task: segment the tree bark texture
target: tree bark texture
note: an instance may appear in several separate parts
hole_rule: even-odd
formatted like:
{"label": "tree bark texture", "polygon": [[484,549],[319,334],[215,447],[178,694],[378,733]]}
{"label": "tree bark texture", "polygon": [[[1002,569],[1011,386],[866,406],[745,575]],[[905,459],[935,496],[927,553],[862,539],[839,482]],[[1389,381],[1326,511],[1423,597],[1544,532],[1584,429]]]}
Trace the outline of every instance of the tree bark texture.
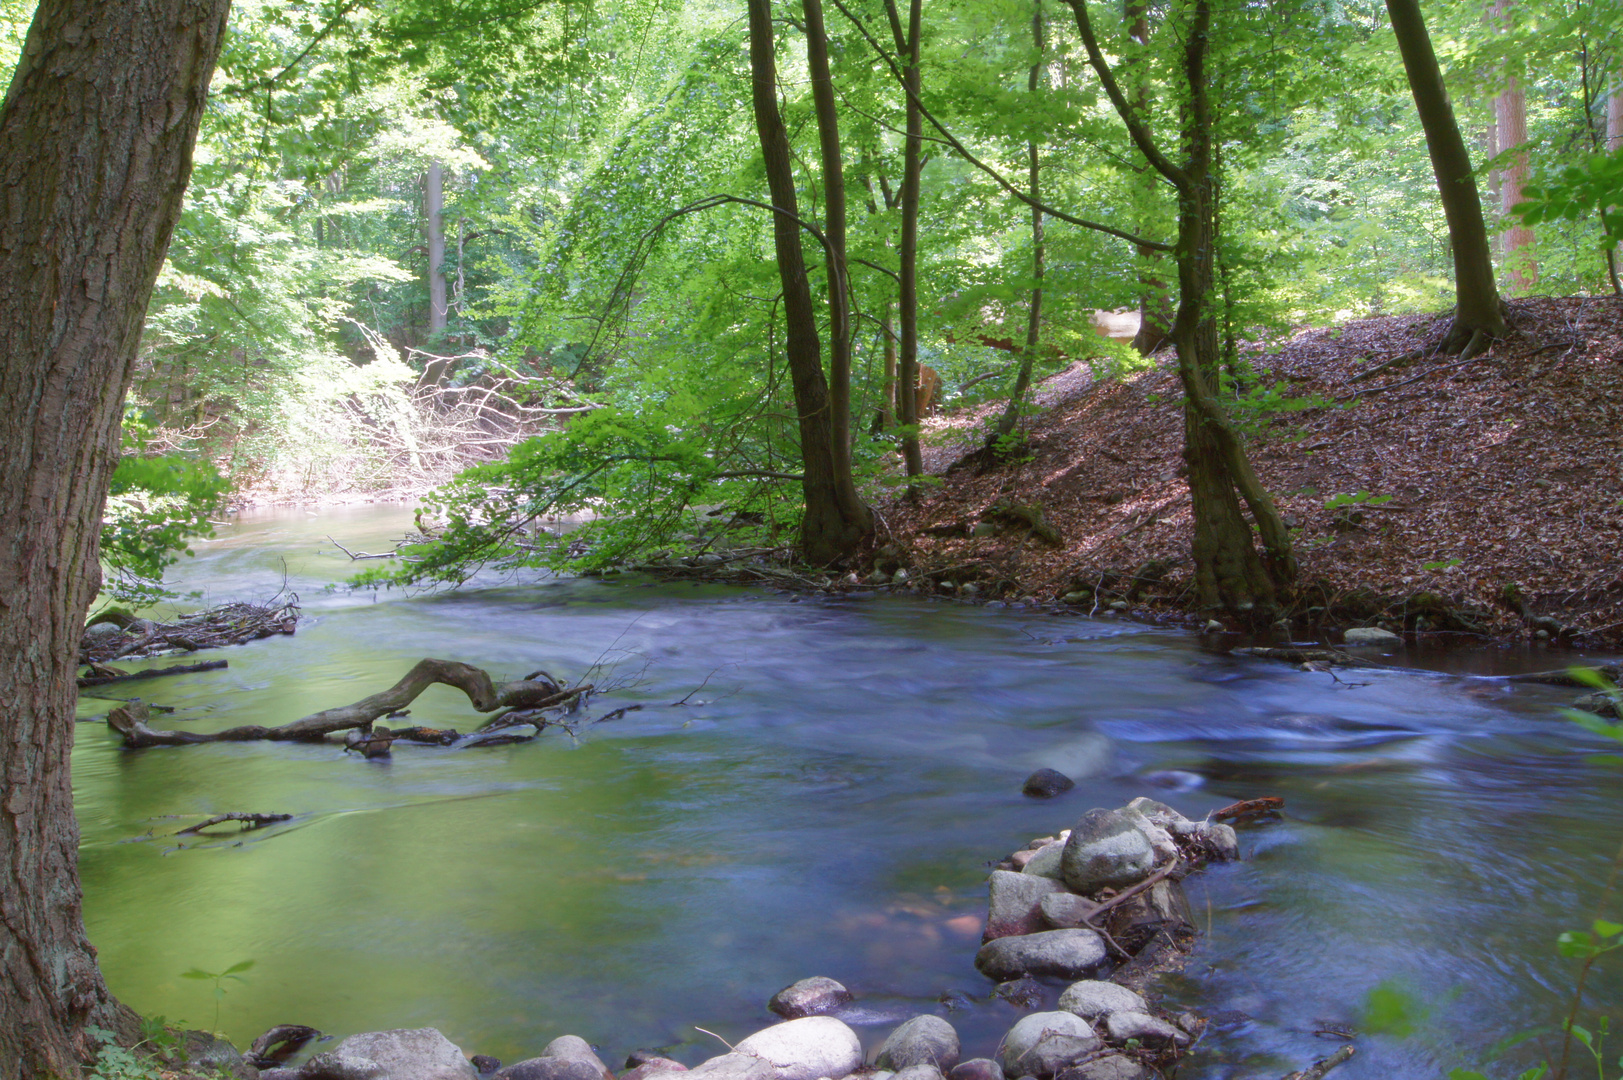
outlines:
{"label": "tree bark texture", "polygon": [[[1089,59],[1113,105],[1148,164],[1174,186],[1179,196],[1178,238],[1174,249],[1179,275],[1179,302],[1171,333],[1178,353],[1178,372],[1185,395],[1185,452],[1195,530],[1193,549],[1197,595],[1203,608],[1223,608],[1252,623],[1270,620],[1283,593],[1294,583],[1297,567],[1288,532],[1276,508],[1251,467],[1241,439],[1213,387],[1221,358],[1216,321],[1211,308],[1215,279],[1215,223],[1212,122],[1206,66],[1211,34],[1210,0],[1195,0],[1185,39],[1183,68],[1188,96],[1184,106],[1184,163],[1176,164],[1159,149],[1149,129],[1127,99],[1099,47],[1088,13],[1087,0],[1069,0]],[[1242,501],[1255,523],[1247,522],[1241,507]]]}
{"label": "tree bark texture", "polygon": [[[1508,277],[1509,292],[1513,295],[1525,295],[1537,278],[1533,229],[1516,221],[1501,234],[1502,264]],[[1512,151],[1524,147],[1527,141],[1525,93],[1518,78],[1511,76],[1503,90],[1494,98],[1495,126],[1498,144],[1496,152]],[[1502,170],[1499,194],[1501,215],[1508,220],[1511,209],[1523,199],[1523,189],[1528,180],[1529,168],[1526,150],[1520,150],[1507,168]],[[1503,25],[1509,20],[1510,0],[1495,0],[1490,12],[1496,23]]]}
{"label": "tree bark texture", "polygon": [[1613,74],[1612,81],[1613,88],[1608,98],[1608,102],[1604,151],[1608,153],[1623,149],[1623,69]]}
{"label": "tree bark texture", "polygon": [[443,192],[444,170],[438,161],[428,166],[424,179],[424,217],[428,251],[427,262],[427,279],[429,298],[429,340],[438,340],[445,332],[448,322],[447,285],[444,270],[446,247],[443,217],[444,203]]}
{"label": "tree bark texture", "polygon": [[923,474],[922,457],[918,435],[919,413],[917,395],[918,374],[918,300],[917,291],[918,223],[921,195],[923,120],[919,102],[922,91],[920,67],[921,43],[921,0],[910,0],[907,26],[904,30],[895,0],[885,0],[897,49],[904,63],[903,76],[906,91],[903,175],[900,194],[901,230],[899,249],[899,311],[900,349],[898,371],[898,420],[904,429],[903,442],[904,469],[909,478]]}
{"label": "tree bark texture", "polygon": [[1456,318],[1444,346],[1446,352],[1472,355],[1486,348],[1491,338],[1503,338],[1507,331],[1503,308],[1494,279],[1493,262],[1481,202],[1467,152],[1417,0],[1385,0],[1425,136],[1449,230],[1455,268]]}
{"label": "tree bark texture", "polygon": [[804,469],[802,484],[806,504],[801,531],[801,552],[809,562],[825,566],[851,553],[872,529],[872,511],[859,499],[850,470],[836,471],[828,385],[822,365],[821,344],[801,242],[801,229],[790,144],[778,107],[774,36],[770,0],[748,0],[752,102],[772,203],[775,253],[784,295],[785,349],[795,399]]}
{"label": "tree bark texture", "polygon": [[[1161,252],[1143,245],[1135,245],[1138,261],[1140,326],[1131,344],[1142,355],[1150,355],[1169,338],[1174,317],[1174,303],[1162,268],[1164,257]],[[1148,47],[1151,32],[1147,0],[1126,0],[1123,13],[1129,34],[1142,50]],[[1131,65],[1130,77],[1135,86],[1134,103],[1141,117],[1148,122],[1152,105],[1152,82],[1147,59],[1139,56]],[[1147,167],[1143,170],[1142,185],[1146,212],[1135,224],[1140,235],[1153,235],[1161,231],[1162,222],[1154,219],[1152,210],[1159,193],[1157,172]]]}
{"label": "tree bark texture", "polygon": [[[1043,212],[1033,205],[1030,209],[1033,256],[1033,285],[1028,310],[1028,322],[1024,349],[1006,407],[987,446],[995,452],[1000,441],[1010,437],[1018,424],[1031,383],[1040,336],[1045,266],[1045,248]],[[1028,76],[1028,92],[1035,94],[1041,85],[1045,61],[1045,28],[1041,5],[1041,0],[1037,0],[1032,22],[1033,40],[1036,56]],[[1033,139],[1028,142],[1028,175],[1029,191],[1034,202],[1041,201],[1039,144]]]}
{"label": "tree bark texture", "polygon": [[99,525],[110,472],[117,456],[119,420],[147,304],[171,234],[191,167],[192,148],[223,32],[228,0],[45,0],[36,13],[0,116],[0,393],[9,404],[0,429],[0,863],[0,1079],[74,1074],[94,1050],[82,1032],[87,1023],[120,1029],[128,1014],[109,996],[83,928],[69,762],[73,738],[76,662],[86,609],[99,584]]}

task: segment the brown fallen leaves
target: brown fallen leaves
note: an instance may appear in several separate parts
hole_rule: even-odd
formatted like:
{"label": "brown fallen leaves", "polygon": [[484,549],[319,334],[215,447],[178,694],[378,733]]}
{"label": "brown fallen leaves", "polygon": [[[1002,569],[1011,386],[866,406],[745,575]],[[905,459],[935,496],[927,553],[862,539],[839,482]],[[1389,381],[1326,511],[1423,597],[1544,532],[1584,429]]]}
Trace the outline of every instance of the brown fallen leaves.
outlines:
{"label": "brown fallen leaves", "polygon": [[[1535,298],[1511,302],[1512,337],[1465,365],[1432,353],[1447,327],[1447,316],[1393,316],[1298,332],[1253,353],[1261,384],[1320,405],[1253,421],[1250,445],[1253,463],[1295,532],[1302,583],[1319,583],[1319,597],[1362,589],[1393,597],[1429,590],[1478,613],[1485,628],[1502,635],[1532,633],[1524,618],[1498,601],[1506,584],[1519,584],[1532,612],[1556,617],[1585,645],[1623,642],[1623,477],[1619,459],[1623,414],[1623,302],[1612,298]],[[1190,606],[1190,501],[1182,476],[1180,393],[1168,360],[1120,383],[1095,381],[1078,364],[1038,388],[1045,411],[1031,423],[1028,459],[981,472],[947,467],[970,449],[979,412],[967,411],[932,422],[930,467],[944,482],[913,504],[896,501],[882,509],[894,541],[926,574],[973,565],[994,589],[1053,598],[1110,569],[1128,571],[1154,558],[1174,565],[1140,607],[1170,611]],[[997,504],[1015,502],[1039,507],[1064,540],[1057,549],[1014,530],[968,537],[940,526],[980,520]]]}

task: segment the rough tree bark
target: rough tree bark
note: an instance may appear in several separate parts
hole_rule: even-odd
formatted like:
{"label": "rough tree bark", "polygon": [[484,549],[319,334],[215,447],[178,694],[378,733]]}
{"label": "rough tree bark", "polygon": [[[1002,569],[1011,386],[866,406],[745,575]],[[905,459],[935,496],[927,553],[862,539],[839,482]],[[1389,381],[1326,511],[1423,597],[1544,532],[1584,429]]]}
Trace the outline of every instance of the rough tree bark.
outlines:
{"label": "rough tree bark", "polygon": [[[1150,355],[1170,337],[1174,313],[1173,299],[1162,269],[1164,257],[1161,252],[1141,244],[1135,246],[1138,264],[1140,326],[1131,344],[1142,355]],[[1158,175],[1152,168],[1144,167],[1142,190],[1145,212],[1137,222],[1137,230],[1147,236],[1159,232],[1163,222],[1153,213],[1159,193]],[[1151,32],[1148,0],[1125,0],[1124,17],[1130,36],[1142,50],[1147,49]],[[1141,117],[1148,123],[1152,104],[1152,81],[1147,60],[1140,56],[1131,63],[1130,76],[1135,87],[1135,104]]]}
{"label": "rough tree bark", "polygon": [[[1193,548],[1196,593],[1203,607],[1223,608],[1252,623],[1269,620],[1298,572],[1288,532],[1276,508],[1251,467],[1240,438],[1215,391],[1213,382],[1221,360],[1216,321],[1211,308],[1215,277],[1212,122],[1206,65],[1211,33],[1210,0],[1195,0],[1186,33],[1183,66],[1187,95],[1184,106],[1183,163],[1173,163],[1158,147],[1149,129],[1127,99],[1100,48],[1089,17],[1087,0],[1069,0],[1088,58],[1112,104],[1147,163],[1177,189],[1179,200],[1178,235],[1174,253],[1179,273],[1179,303],[1171,334],[1178,353],[1178,372],[1185,395],[1185,452],[1195,529]],[[1255,533],[1242,512],[1242,501],[1255,522]]]}
{"label": "rough tree bark", "polygon": [[1494,279],[1492,255],[1479,194],[1467,152],[1417,0],[1385,0],[1425,136],[1449,230],[1455,269],[1456,307],[1454,323],[1444,344],[1444,351],[1468,357],[1485,350],[1492,341],[1507,334],[1504,309]]}
{"label": "rough tree bark", "polygon": [[822,364],[822,349],[801,242],[801,223],[788,135],[778,109],[775,47],[770,0],[748,0],[752,104],[772,201],[775,254],[784,295],[785,348],[796,405],[803,462],[803,492],[806,504],[801,531],[802,555],[813,564],[828,565],[850,554],[873,529],[872,511],[859,497],[850,470],[836,468],[829,388]]}
{"label": "rough tree bark", "polygon": [[36,13],[0,116],[0,393],[10,405],[0,422],[0,830],[0,1078],[76,1075],[93,1051],[83,1033],[86,1023],[122,1029],[129,1015],[109,996],[83,928],[69,764],[74,728],[75,668],[85,611],[97,588],[99,520],[118,446],[118,425],[146,306],[180,209],[195,137],[229,6],[227,0],[45,0]]}

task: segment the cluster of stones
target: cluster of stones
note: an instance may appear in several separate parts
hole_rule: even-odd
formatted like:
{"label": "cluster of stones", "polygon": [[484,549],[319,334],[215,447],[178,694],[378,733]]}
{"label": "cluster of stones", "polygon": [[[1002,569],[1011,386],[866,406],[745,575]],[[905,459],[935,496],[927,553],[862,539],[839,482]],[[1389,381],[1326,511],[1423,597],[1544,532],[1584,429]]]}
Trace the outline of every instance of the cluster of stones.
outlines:
{"label": "cluster of stones", "polygon": [[[784,1019],[693,1068],[646,1051],[632,1054],[618,1080],[1147,1080],[1153,1073],[1145,1064],[1189,1044],[1203,1024],[1193,1016],[1163,1017],[1124,980],[1141,953],[1174,921],[1191,934],[1178,878],[1204,860],[1237,856],[1237,837],[1227,825],[1191,821],[1163,803],[1141,798],[1118,810],[1090,809],[1069,831],[1036,840],[991,872],[989,913],[976,967],[998,983],[997,995],[1020,1006],[1036,1008],[1045,998],[1037,979],[1067,980],[1055,1010],[1029,1013],[1009,1028],[993,1057],[960,1060],[960,1038],[950,1022],[936,1015],[916,1015],[889,1033],[872,1064],[867,1064],[860,1038],[837,1014],[854,1000],[847,988],[827,977],[805,978],[774,995],[768,1007]],[[259,1080],[617,1080],[585,1040],[568,1034],[552,1041],[539,1056],[505,1066],[486,1056],[467,1057],[437,1030],[427,1028],[355,1034],[298,1067],[258,1071]],[[257,1075],[241,1058],[216,1062],[243,1078]],[[1100,978],[1114,966],[1114,982]]]}

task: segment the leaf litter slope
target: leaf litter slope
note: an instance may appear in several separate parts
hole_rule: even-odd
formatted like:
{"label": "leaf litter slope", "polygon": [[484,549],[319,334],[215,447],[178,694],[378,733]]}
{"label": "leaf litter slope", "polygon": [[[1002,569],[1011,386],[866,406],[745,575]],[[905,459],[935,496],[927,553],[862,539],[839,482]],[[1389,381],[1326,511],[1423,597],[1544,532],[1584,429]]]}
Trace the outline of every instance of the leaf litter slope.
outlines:
{"label": "leaf litter slope", "polygon": [[[1619,465],[1623,412],[1623,302],[1612,298],[1532,298],[1511,304],[1512,336],[1483,357],[1461,366],[1431,352],[1448,327],[1447,315],[1390,316],[1295,332],[1252,356],[1262,378],[1291,398],[1343,399],[1343,404],[1278,415],[1259,424],[1249,443],[1255,466],[1296,533],[1303,583],[1323,583],[1322,595],[1343,596],[1360,589],[1396,597],[1431,590],[1476,613],[1497,634],[1527,633],[1521,617],[1498,602],[1505,584],[1518,584],[1536,613],[1554,616],[1590,645],[1623,643],[1623,477]],[[1176,565],[1143,607],[1171,612],[1189,604],[1191,508],[1181,471],[1182,415],[1171,361],[1164,361],[1126,381],[1096,381],[1080,363],[1044,383],[1037,396],[1044,409],[1031,424],[1030,459],[982,472],[948,466],[973,446],[973,429],[996,404],[936,422],[931,468],[944,482],[915,505],[896,503],[884,512],[891,529],[924,570],[977,564],[1026,593],[1056,597],[1110,569],[1129,570],[1153,558]],[[1040,505],[1065,538],[1061,548],[1045,546],[1017,531],[977,538],[932,535],[927,529],[977,520],[997,502],[1008,499]],[[1333,497],[1368,493],[1360,523],[1336,522]]]}

